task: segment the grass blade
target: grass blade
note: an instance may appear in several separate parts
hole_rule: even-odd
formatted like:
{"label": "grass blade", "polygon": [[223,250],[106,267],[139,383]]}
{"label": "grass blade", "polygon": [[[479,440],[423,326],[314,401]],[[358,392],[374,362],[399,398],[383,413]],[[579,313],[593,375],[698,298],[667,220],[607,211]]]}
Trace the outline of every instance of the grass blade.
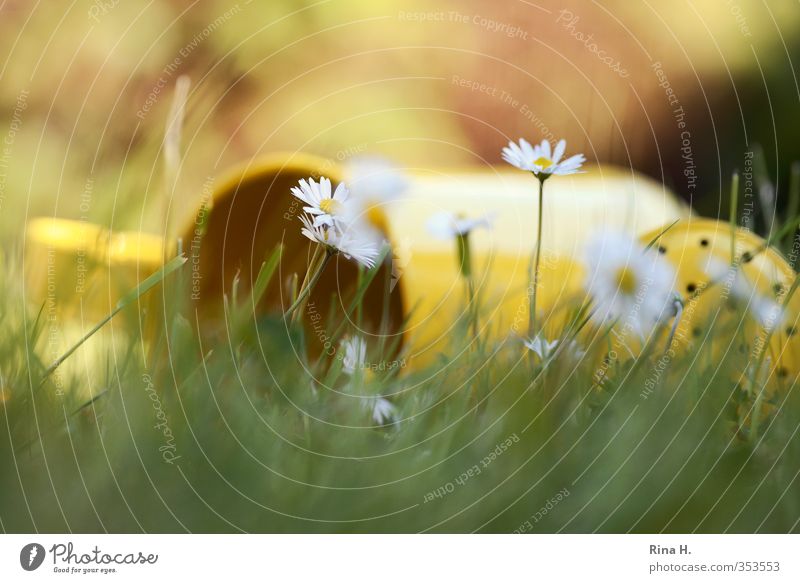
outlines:
{"label": "grass blade", "polygon": [[732,177],[730,199],[730,204],[729,219],[731,235],[730,240],[731,260],[732,264],[736,260],[735,246],[736,234],[738,226],[738,204],[739,182],[739,175],[738,171],[734,171]]}
{"label": "grass blade", "polygon": [[39,385],[43,385],[51,374],[82,345],[105,325],[118,313],[165,279],[169,275],[184,265],[188,259],[183,256],[177,256],[171,260],[158,271],[147,278],[138,286],[119,300],[113,310],[93,327],[64,353],[55,360],[45,371]]}
{"label": "grass blade", "polygon": [[[797,218],[800,208],[800,162],[796,162],[792,163],[789,187],[787,208],[785,218],[787,222]],[[789,248],[794,238],[794,232],[786,235],[784,243],[785,247]]]}

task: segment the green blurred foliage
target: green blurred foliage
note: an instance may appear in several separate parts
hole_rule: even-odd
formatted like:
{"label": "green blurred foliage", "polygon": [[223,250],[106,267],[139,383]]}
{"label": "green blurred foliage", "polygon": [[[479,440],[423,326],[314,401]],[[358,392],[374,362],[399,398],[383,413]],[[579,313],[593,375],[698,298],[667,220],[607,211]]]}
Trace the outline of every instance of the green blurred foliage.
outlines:
{"label": "green blurred foliage", "polygon": [[[783,387],[756,434],[739,413],[753,403],[745,384],[735,384],[741,365],[738,352],[730,348],[743,340],[733,325],[697,350],[677,355],[660,374],[654,391],[643,391],[653,379],[663,347],[644,354],[637,365],[615,360],[601,386],[592,381],[607,347],[603,335],[595,336],[584,359],[563,350],[547,368],[533,367],[518,341],[472,344],[466,317],[460,321],[440,365],[402,372],[366,374],[357,390],[332,357],[318,363],[305,355],[295,329],[289,336],[281,317],[265,316],[236,331],[200,339],[179,305],[166,308],[166,328],[157,332],[145,356],[137,340],[115,353],[106,370],[95,370],[98,398],[88,402],[80,396],[85,378],[62,375],[60,397],[53,376],[41,387],[43,364],[25,357],[25,345],[46,340],[47,328],[3,313],[0,352],[4,366],[0,429],[0,523],[4,532],[513,532],[797,532],[800,519],[798,392]],[[398,423],[376,427],[357,395],[388,395],[398,407]],[[114,322],[118,335],[138,329],[138,316],[131,309]],[[19,287],[3,280],[0,293],[5,305],[19,300]],[[380,361],[372,345],[368,361]],[[169,341],[169,357],[161,348]]]}
{"label": "green blurred foliage", "polygon": [[[432,167],[499,163],[499,146],[519,134],[537,140],[541,130],[520,110],[523,103],[557,136],[565,136],[591,159],[629,166],[649,173],[714,215],[732,167],[740,167],[743,150],[761,142],[781,198],[787,178],[777,171],[799,156],[796,125],[778,121],[792,118],[799,101],[796,77],[798,8],[788,3],[710,2],[650,5],[618,1],[602,6],[576,2],[508,3],[489,6],[476,0],[427,2],[343,0],[255,2],[164,0],[142,4],[120,0],[83,0],[70,5],[45,7],[22,0],[8,0],[0,10],[0,113],[11,121],[21,91],[28,92],[20,126],[8,155],[0,223],[6,239],[19,236],[19,226],[31,215],[83,216],[78,200],[89,180],[93,181],[93,198],[88,218],[113,227],[165,232],[164,198],[172,200],[172,230],[196,209],[203,183],[232,164],[264,152],[305,150],[338,159],[355,150],[391,156],[404,165]],[[160,146],[175,79],[184,73],[193,83],[184,135],[184,162],[175,188],[164,183]],[[702,188],[693,193],[685,191],[679,133],[650,64],[659,59],[688,113]],[[630,78],[615,76],[574,34],[591,33],[601,49],[625,62]],[[455,77],[507,92],[517,104],[457,85]],[[558,16],[566,9],[581,19],[570,29]],[[492,28],[481,19],[519,31],[517,37]]]}

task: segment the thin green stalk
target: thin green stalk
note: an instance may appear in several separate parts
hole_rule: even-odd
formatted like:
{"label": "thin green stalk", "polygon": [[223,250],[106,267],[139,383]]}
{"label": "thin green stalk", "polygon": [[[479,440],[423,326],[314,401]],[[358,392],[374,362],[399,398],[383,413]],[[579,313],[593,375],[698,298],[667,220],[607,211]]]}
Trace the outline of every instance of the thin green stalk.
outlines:
{"label": "thin green stalk", "polygon": [[360,288],[357,288],[355,294],[343,316],[342,320],[338,325],[331,337],[334,340],[340,337],[346,325],[350,322],[357,305],[362,302],[365,294],[380,269],[380,265],[385,261],[387,256],[391,249],[388,245],[384,245],[374,267],[369,269],[366,273]]}
{"label": "thin green stalk", "polygon": [[772,235],[775,226],[776,210],[775,187],[771,180],[766,157],[763,148],[757,143],[753,148],[753,172],[757,187],[758,200],[760,209],[760,214],[764,224],[765,231],[768,237]]}
{"label": "thin green stalk", "polygon": [[263,262],[254,283],[251,288],[250,297],[244,302],[241,305],[234,303],[231,310],[232,316],[231,321],[231,329],[234,337],[238,337],[242,332],[246,323],[255,316],[257,305],[262,299],[277,267],[283,252],[283,246],[278,244],[267,260]]}
{"label": "thin green stalk", "polygon": [[[360,330],[362,329],[363,319],[363,302],[359,302],[356,308],[355,320],[357,328]],[[357,281],[356,283],[357,289],[360,288],[364,278],[365,270],[364,266],[358,263],[357,268]]]}
{"label": "thin green stalk", "polygon": [[470,277],[467,281],[468,300],[470,307],[470,317],[474,340],[478,340],[478,329],[479,331],[478,312],[477,301],[473,279]]}
{"label": "thin green stalk", "polygon": [[181,75],[176,81],[174,94],[166,124],[163,148],[164,156],[164,177],[166,194],[163,198],[165,231],[167,236],[172,235],[172,218],[169,212],[170,205],[175,199],[175,190],[178,183],[179,171],[182,159],[180,151],[181,140],[185,116],[185,110],[191,84],[188,75]]}
{"label": "thin green stalk", "polygon": [[320,260],[321,256],[323,250],[321,245],[315,245],[313,254],[309,262],[309,267],[306,272],[303,280],[300,286],[301,291],[305,288],[308,282],[309,278],[309,274],[314,273],[317,266]]}
{"label": "thin green stalk", "polygon": [[532,285],[532,289],[530,302],[529,323],[529,335],[532,339],[536,337],[536,307],[537,291],[539,280],[539,270],[542,236],[543,214],[543,189],[544,179],[539,178],[538,214],[537,235],[533,267],[531,279]]}
{"label": "thin green stalk", "polygon": [[739,176],[738,171],[734,171],[732,177],[730,203],[730,209],[729,218],[731,233],[730,241],[731,257],[731,264],[735,261],[736,257],[735,252],[735,246],[736,234],[738,226],[738,203],[739,181]]}
{"label": "thin green stalk", "polygon": [[[765,388],[759,388],[757,395],[755,392],[758,381],[759,375],[765,359],[773,333],[778,326],[772,324],[767,330],[759,353],[755,369],[751,379],[751,394],[756,394],[756,400],[753,406],[749,438],[752,444],[756,438],[760,421],[760,412],[763,392]],[[795,278],[791,287],[781,302],[781,306],[789,306],[790,302],[800,283],[800,275]]]}
{"label": "thin green stalk", "polygon": [[[795,219],[800,211],[800,162],[794,162],[791,167],[791,171],[789,187],[787,208],[785,222]],[[796,229],[792,229],[786,236],[784,243],[785,249],[789,249],[795,235]]]}
{"label": "thin green stalk", "polygon": [[297,272],[291,274],[288,293],[292,302],[294,302],[297,298],[299,291],[298,283],[299,279]]}
{"label": "thin green stalk", "polygon": [[[312,274],[316,273],[323,258],[323,245],[315,245],[314,250],[299,288],[297,285],[299,277],[294,272],[291,284],[290,296],[292,304],[302,301],[300,297],[308,285]],[[291,320],[294,322],[296,317]]]}
{"label": "thin green stalk", "polygon": [[474,339],[478,339],[478,316],[472,266],[471,251],[469,239],[469,233],[460,233],[456,235],[457,245],[457,252],[460,270],[465,282],[467,290],[468,311]]}
{"label": "thin green stalk", "polygon": [[381,359],[385,358],[385,353],[386,337],[389,332],[390,298],[392,291],[392,282],[395,257],[387,254],[387,258],[383,261],[385,273],[382,300],[382,310],[381,314],[378,352]]}
{"label": "thin green stalk", "polygon": [[262,298],[282,256],[283,250],[283,245],[279,244],[273,251],[268,260],[263,262],[252,289],[251,296],[251,304],[254,310],[257,304]]}
{"label": "thin green stalk", "polygon": [[645,251],[647,251],[654,247],[661,237],[671,230],[675,225],[679,223],[681,219],[677,219],[664,228],[652,239],[648,243],[645,248]]}
{"label": "thin green stalk", "polygon": [[296,310],[307,298],[312,290],[318,282],[327,265],[335,253],[327,248],[325,254],[325,256],[320,265],[306,286],[301,291],[294,303],[288,308],[284,314],[284,318],[292,317],[292,323],[296,322],[297,316]]}
{"label": "thin green stalk", "polygon": [[684,308],[682,300],[680,298],[676,298],[674,305],[676,309],[676,313],[673,320],[673,324],[670,331],[666,344],[664,355],[668,354],[681,319],[683,314],[683,308]]}

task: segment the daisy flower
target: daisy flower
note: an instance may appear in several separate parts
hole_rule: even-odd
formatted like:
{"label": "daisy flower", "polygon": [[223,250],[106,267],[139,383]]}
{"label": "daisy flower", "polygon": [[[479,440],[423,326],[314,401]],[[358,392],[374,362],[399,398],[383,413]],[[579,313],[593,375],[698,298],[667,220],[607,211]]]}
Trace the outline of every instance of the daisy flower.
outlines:
{"label": "daisy flower", "polygon": [[466,236],[473,230],[480,227],[490,229],[495,215],[484,215],[480,217],[471,218],[467,217],[462,214],[455,214],[447,212],[440,212],[431,216],[427,223],[428,231],[434,236],[440,239],[447,240],[460,236]]}
{"label": "daisy flower", "polygon": [[394,422],[396,418],[396,407],[387,399],[383,397],[371,397],[362,399],[362,406],[367,410],[371,409],[371,416],[374,422],[378,425],[384,425],[390,422]]}
{"label": "daisy flower", "polygon": [[341,182],[332,193],[331,182],[327,177],[321,177],[318,184],[313,178],[299,180],[299,186],[291,188],[292,194],[307,205],[302,209],[314,217],[314,226],[326,225],[332,228],[337,217],[342,215],[345,210],[345,204],[349,197],[349,189]]}
{"label": "daisy flower", "polygon": [[[525,347],[532,351],[543,361],[547,359],[555,353],[561,341],[558,339],[549,341],[540,334],[532,340],[524,338],[523,343]],[[574,358],[578,360],[585,355],[585,351],[581,349],[578,343],[573,339],[567,344],[567,352]]]}
{"label": "daisy flower", "polygon": [[353,199],[362,203],[377,204],[386,203],[394,201],[408,188],[409,182],[405,174],[398,169],[392,162],[380,157],[369,156],[356,158],[349,162],[346,168],[350,190]]}
{"label": "daisy flower", "polygon": [[543,335],[539,334],[533,340],[527,339],[523,340],[524,346],[535,353],[541,360],[545,360],[551,356],[555,351],[559,342],[558,340],[548,341]]}
{"label": "daisy flower", "polygon": [[336,226],[319,225],[316,220],[312,221],[308,215],[301,215],[300,219],[304,226],[301,230],[302,234],[309,239],[324,246],[331,254],[342,253],[346,258],[351,259],[368,268],[374,267],[376,259],[379,254],[379,248],[375,241],[359,235],[356,230],[350,229],[343,232]]}
{"label": "daisy flower", "polygon": [[344,350],[343,365],[343,371],[349,375],[353,375],[356,370],[364,367],[366,360],[367,345],[363,338],[358,336],[353,338],[349,338],[342,341],[342,349]]}
{"label": "daisy flower", "polygon": [[594,303],[593,319],[599,323],[618,323],[623,326],[623,333],[630,328],[643,338],[647,337],[655,326],[668,320],[676,315],[676,295],[673,290],[675,273],[670,263],[653,250],[647,250],[636,240],[624,233],[600,233],[590,239],[585,256],[587,271],[585,290]]}
{"label": "daisy flower", "polygon": [[751,285],[741,270],[714,256],[709,256],[705,267],[705,271],[713,281],[722,284],[734,299],[748,306],[751,314],[763,328],[769,330],[782,324],[785,318],[783,307],[777,302],[758,293],[755,287]]}
{"label": "daisy flower", "polygon": [[566,146],[566,141],[562,138],[551,151],[550,142],[546,139],[536,146],[532,146],[524,139],[520,139],[519,144],[512,142],[502,150],[502,158],[508,163],[522,170],[531,171],[539,180],[544,180],[552,175],[567,175],[577,173],[585,160],[584,154],[578,154],[562,161]]}
{"label": "daisy flower", "polygon": [[[351,376],[355,374],[356,370],[366,368],[366,357],[367,345],[363,338],[357,336],[343,340],[341,346],[344,351],[343,364],[343,372]],[[396,407],[386,398],[379,396],[374,397],[370,396],[362,396],[360,399],[362,409],[369,411],[372,419],[377,425],[384,425],[389,422],[393,422],[396,417]]]}
{"label": "daisy flower", "polygon": [[542,236],[544,189],[544,183],[546,179],[555,174],[560,175],[567,175],[577,173],[585,160],[584,154],[578,154],[562,161],[566,146],[566,141],[561,138],[552,150],[549,140],[545,139],[538,145],[533,146],[524,139],[520,138],[519,143],[509,142],[508,146],[503,148],[502,157],[506,162],[520,169],[531,172],[539,181],[538,211],[536,243],[534,255],[532,261],[532,278],[531,285],[533,292],[530,299],[529,314],[529,336],[536,337],[536,300],[539,281],[539,270]]}

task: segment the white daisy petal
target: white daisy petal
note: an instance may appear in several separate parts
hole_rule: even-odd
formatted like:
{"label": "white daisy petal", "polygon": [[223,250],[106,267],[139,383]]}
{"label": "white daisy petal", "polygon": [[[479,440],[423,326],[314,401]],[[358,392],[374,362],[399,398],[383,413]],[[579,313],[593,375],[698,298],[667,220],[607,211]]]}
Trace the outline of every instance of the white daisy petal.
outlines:
{"label": "white daisy petal", "polygon": [[344,183],[339,183],[332,197],[335,200],[341,203],[347,202],[349,195],[349,191]]}
{"label": "white daisy petal", "polygon": [[545,360],[553,354],[558,345],[559,340],[549,341],[540,334],[532,340],[529,339],[523,340],[523,344],[530,350],[539,356],[540,360]]}
{"label": "white daisy petal", "polygon": [[553,173],[564,174],[568,174],[575,173],[580,166],[585,162],[585,158],[582,154],[578,154],[571,157],[555,166]]}
{"label": "white daisy petal", "polygon": [[323,245],[330,251],[343,254],[346,258],[351,259],[369,268],[374,267],[376,260],[380,253],[379,245],[372,239],[365,237],[356,230],[348,230],[342,233],[334,221],[323,223],[329,219],[320,214],[312,221],[308,215],[301,215],[300,219],[304,226],[301,233],[311,240]]}
{"label": "white daisy petal", "polygon": [[581,154],[575,155],[562,162],[562,158],[566,149],[566,141],[562,139],[558,141],[553,149],[547,139],[532,147],[526,140],[520,139],[518,145],[510,141],[508,146],[503,148],[501,156],[504,161],[522,170],[533,172],[536,177],[543,180],[551,175],[565,175],[577,173],[586,158]]}
{"label": "white daisy petal", "polygon": [[366,360],[367,344],[361,336],[356,336],[342,341],[341,346],[344,351],[344,356],[342,360],[343,364],[343,372],[349,375],[353,375],[357,369],[361,369],[365,367]]}
{"label": "white daisy petal", "polygon": [[334,228],[334,221],[332,217],[323,213],[319,213],[315,218],[313,223],[315,227],[324,226]]}
{"label": "white daisy petal", "polygon": [[553,152],[552,159],[553,163],[557,165],[559,162],[565,151],[566,145],[566,140],[561,139],[557,144]]}
{"label": "white daisy petal", "polygon": [[[524,346],[535,353],[542,362],[555,354],[561,341],[558,339],[549,341],[540,334],[532,340],[524,338],[523,342]],[[579,345],[576,340],[572,339],[567,343],[566,348],[562,350],[562,354],[567,356],[575,361],[579,361],[586,353]]]}
{"label": "white daisy petal", "polygon": [[529,144],[523,140],[520,142],[529,149],[529,153],[524,152],[522,148],[513,142],[509,142],[509,146],[504,148],[502,152],[502,158],[511,165],[523,170],[530,171],[533,169],[532,164],[532,160],[535,159],[533,155],[533,151]]}
{"label": "white daisy petal", "polygon": [[[329,178],[322,176],[319,181],[318,187],[319,197],[322,198],[330,198],[331,190],[331,183]],[[310,179],[311,184],[314,184],[313,179]]]}
{"label": "white daisy petal", "polygon": [[372,405],[372,420],[378,425],[384,425],[389,422],[393,422],[396,416],[396,408],[388,399],[381,397],[369,399],[366,403]]}
{"label": "white daisy petal", "polygon": [[299,180],[299,187],[293,187],[291,191],[293,195],[308,205],[314,205],[318,204],[318,197],[305,179]]}
{"label": "white daisy petal", "polygon": [[539,156],[539,152],[540,146],[538,145],[534,148],[529,142],[524,139],[520,139],[520,153],[523,158],[531,161],[535,159]]}
{"label": "white daisy petal", "polygon": [[542,140],[541,145],[542,156],[548,159],[552,159],[551,150],[551,148],[549,140],[545,139],[546,140]]}

